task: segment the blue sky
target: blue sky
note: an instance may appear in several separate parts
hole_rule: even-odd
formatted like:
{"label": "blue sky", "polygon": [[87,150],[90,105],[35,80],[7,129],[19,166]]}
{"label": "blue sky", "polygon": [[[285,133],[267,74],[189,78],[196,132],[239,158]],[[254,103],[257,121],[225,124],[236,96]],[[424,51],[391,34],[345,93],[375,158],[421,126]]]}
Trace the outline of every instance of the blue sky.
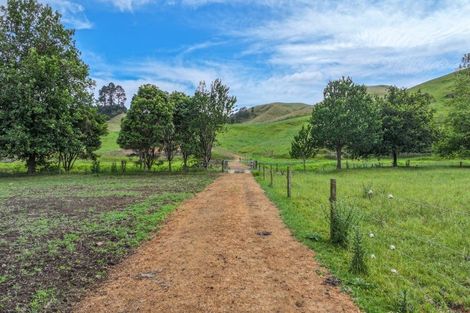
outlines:
{"label": "blue sky", "polygon": [[352,1],[218,0],[42,0],[63,13],[63,20],[67,26],[76,29],[76,41],[98,87],[110,81],[118,82],[127,90],[129,100],[140,84],[153,83],[167,91],[180,90],[191,94],[200,80],[210,81],[219,77],[230,86],[233,94],[237,96],[239,106],[248,106],[277,101],[314,103],[321,100],[323,87],[329,80],[349,75],[357,82],[367,84],[393,84],[407,87],[450,72],[456,68],[462,55],[470,51],[470,1]]}

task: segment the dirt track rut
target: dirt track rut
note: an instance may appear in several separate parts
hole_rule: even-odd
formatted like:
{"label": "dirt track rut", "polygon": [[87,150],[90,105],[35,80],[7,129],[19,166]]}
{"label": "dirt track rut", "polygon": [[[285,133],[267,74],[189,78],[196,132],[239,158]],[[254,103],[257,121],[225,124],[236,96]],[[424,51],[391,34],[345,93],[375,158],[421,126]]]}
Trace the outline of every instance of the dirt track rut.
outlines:
{"label": "dirt track rut", "polygon": [[87,296],[76,308],[76,313],[101,312],[286,312],[359,312],[348,296],[339,292],[337,288],[323,284],[324,278],[316,274],[316,270],[324,271],[314,260],[312,252],[294,239],[279,217],[278,210],[268,199],[250,174],[225,174],[192,199],[182,204],[156,236],[137,250],[134,254],[112,270],[107,281]]}

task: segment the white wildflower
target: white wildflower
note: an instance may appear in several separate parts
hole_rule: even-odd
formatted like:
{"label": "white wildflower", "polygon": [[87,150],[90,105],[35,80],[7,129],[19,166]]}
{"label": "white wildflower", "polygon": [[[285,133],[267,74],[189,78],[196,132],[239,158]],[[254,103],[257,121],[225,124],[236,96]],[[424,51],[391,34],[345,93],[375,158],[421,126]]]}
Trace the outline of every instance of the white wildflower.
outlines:
{"label": "white wildflower", "polygon": [[389,199],[393,199],[395,197],[391,194],[388,194],[387,198]]}
{"label": "white wildflower", "polygon": [[391,250],[395,250],[397,248],[393,245],[391,245],[389,247]]}
{"label": "white wildflower", "polygon": [[398,274],[398,271],[397,270],[392,268],[391,271],[393,274]]}
{"label": "white wildflower", "polygon": [[372,195],[373,194],[373,190],[371,189],[369,189],[367,193],[368,195]]}
{"label": "white wildflower", "polygon": [[371,259],[376,259],[376,258],[375,254],[372,254],[370,255]]}
{"label": "white wildflower", "polygon": [[374,238],[375,237],[374,233],[370,232],[372,233],[369,233],[369,236],[370,238]]}

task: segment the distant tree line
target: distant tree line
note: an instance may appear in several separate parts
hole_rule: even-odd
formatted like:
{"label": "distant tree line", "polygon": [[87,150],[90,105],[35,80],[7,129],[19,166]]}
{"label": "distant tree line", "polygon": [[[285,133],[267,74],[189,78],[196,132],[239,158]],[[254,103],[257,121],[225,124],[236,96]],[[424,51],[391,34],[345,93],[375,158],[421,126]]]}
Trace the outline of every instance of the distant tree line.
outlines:
{"label": "distant tree line", "polygon": [[126,113],[127,111],[125,104],[127,100],[126,94],[124,88],[119,85],[115,85],[112,81],[109,84],[102,87],[99,91],[98,99],[97,104],[98,112],[104,115],[109,119],[123,113]]}
{"label": "distant tree line", "polygon": [[208,89],[204,82],[200,83],[195,93],[192,97],[180,92],[168,93],[159,89],[157,86],[148,84],[140,87],[137,93],[133,98],[127,114],[122,120],[118,143],[122,148],[134,150],[140,159],[144,169],[150,170],[158,158],[163,155],[168,163],[169,172],[172,170],[172,162],[176,153],[180,151],[182,156],[184,169],[188,169],[188,159],[192,156],[199,158],[202,167],[207,168],[212,157],[212,150],[217,134],[229,120],[236,101],[236,97],[230,96],[228,87],[222,84],[221,80],[216,79]]}
{"label": "distant tree line", "polygon": [[453,96],[449,101],[450,112],[444,125],[438,128],[433,121],[433,111],[430,106],[432,99],[430,95],[420,92],[411,92],[405,88],[389,87],[385,97],[372,96],[368,94],[365,86],[356,84],[348,77],[344,77],[338,80],[330,81],[324,90],[324,100],[315,106],[308,126],[302,128],[292,141],[290,153],[293,158],[303,159],[305,168],[305,160],[314,156],[320,148],[324,148],[335,151],[338,169],[342,168],[342,156],[345,150],[353,157],[367,157],[372,155],[380,157],[387,155],[391,155],[393,167],[397,167],[399,155],[403,153],[421,153],[434,151],[442,156],[450,157],[470,155],[470,53],[463,57],[462,64],[457,73]]}

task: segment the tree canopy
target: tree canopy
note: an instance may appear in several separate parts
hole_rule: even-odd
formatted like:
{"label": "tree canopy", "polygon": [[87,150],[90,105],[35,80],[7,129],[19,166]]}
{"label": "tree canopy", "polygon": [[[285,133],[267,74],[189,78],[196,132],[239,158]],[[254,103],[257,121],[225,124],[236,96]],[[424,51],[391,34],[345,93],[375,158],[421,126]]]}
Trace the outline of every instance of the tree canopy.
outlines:
{"label": "tree canopy", "polygon": [[317,152],[317,150],[314,145],[312,138],[312,127],[309,123],[306,127],[304,124],[299,132],[294,138],[291,144],[290,155],[292,158],[301,159],[303,160],[304,171],[306,168],[306,160],[315,156]]}
{"label": "tree canopy", "polygon": [[172,108],[169,104],[169,95],[154,85],[148,84],[140,87],[137,93],[133,98],[127,114],[121,121],[121,130],[119,134],[118,143],[123,149],[131,149],[137,152],[143,163],[145,169],[150,170],[164,145],[165,133],[166,128],[171,127],[172,119]]}
{"label": "tree canopy", "polygon": [[229,95],[229,87],[223,85],[221,79],[216,79],[211,85],[210,90],[207,89],[205,82],[201,82],[193,98],[193,108],[195,111],[195,117],[193,120],[194,129],[197,137],[197,144],[196,151],[197,155],[201,157],[203,165],[207,169],[212,156],[212,150],[216,137],[217,132],[221,131],[226,123],[230,122],[230,116],[236,102],[236,97]]}
{"label": "tree canopy", "polygon": [[378,150],[380,154],[391,154],[393,159],[393,167],[399,166],[397,161],[399,153],[423,152],[430,151],[435,135],[435,131],[433,127],[433,111],[430,106],[431,100],[431,96],[422,92],[411,93],[404,89],[400,89],[396,87],[390,87],[384,98],[379,100],[381,104],[382,134],[383,137]]}
{"label": "tree canopy", "polygon": [[126,113],[127,109],[125,105],[127,99],[125,91],[122,86],[116,85],[112,82],[108,83],[110,84],[104,86],[99,90],[98,105],[98,111],[103,114],[111,118],[122,113]]}
{"label": "tree canopy", "polygon": [[344,77],[338,80],[329,82],[324,91],[324,100],[320,103],[314,106],[311,119],[311,135],[314,146],[318,148],[327,148],[336,151],[337,168],[341,170],[341,165],[342,153],[344,148],[360,151],[364,150],[368,146],[377,144],[380,140],[381,136],[381,124],[378,105],[368,93],[365,86],[355,84],[350,77]]}
{"label": "tree canopy", "polygon": [[52,156],[67,148],[67,143],[74,142],[65,137],[74,133],[74,108],[92,106],[92,98],[90,92],[93,82],[89,77],[88,67],[82,61],[73,39],[74,31],[65,29],[61,22],[61,16],[46,5],[39,4],[36,0],[9,0],[6,5],[0,7],[0,83],[2,87],[0,91],[0,156],[26,160],[29,173],[35,173],[38,164],[44,163]]}

